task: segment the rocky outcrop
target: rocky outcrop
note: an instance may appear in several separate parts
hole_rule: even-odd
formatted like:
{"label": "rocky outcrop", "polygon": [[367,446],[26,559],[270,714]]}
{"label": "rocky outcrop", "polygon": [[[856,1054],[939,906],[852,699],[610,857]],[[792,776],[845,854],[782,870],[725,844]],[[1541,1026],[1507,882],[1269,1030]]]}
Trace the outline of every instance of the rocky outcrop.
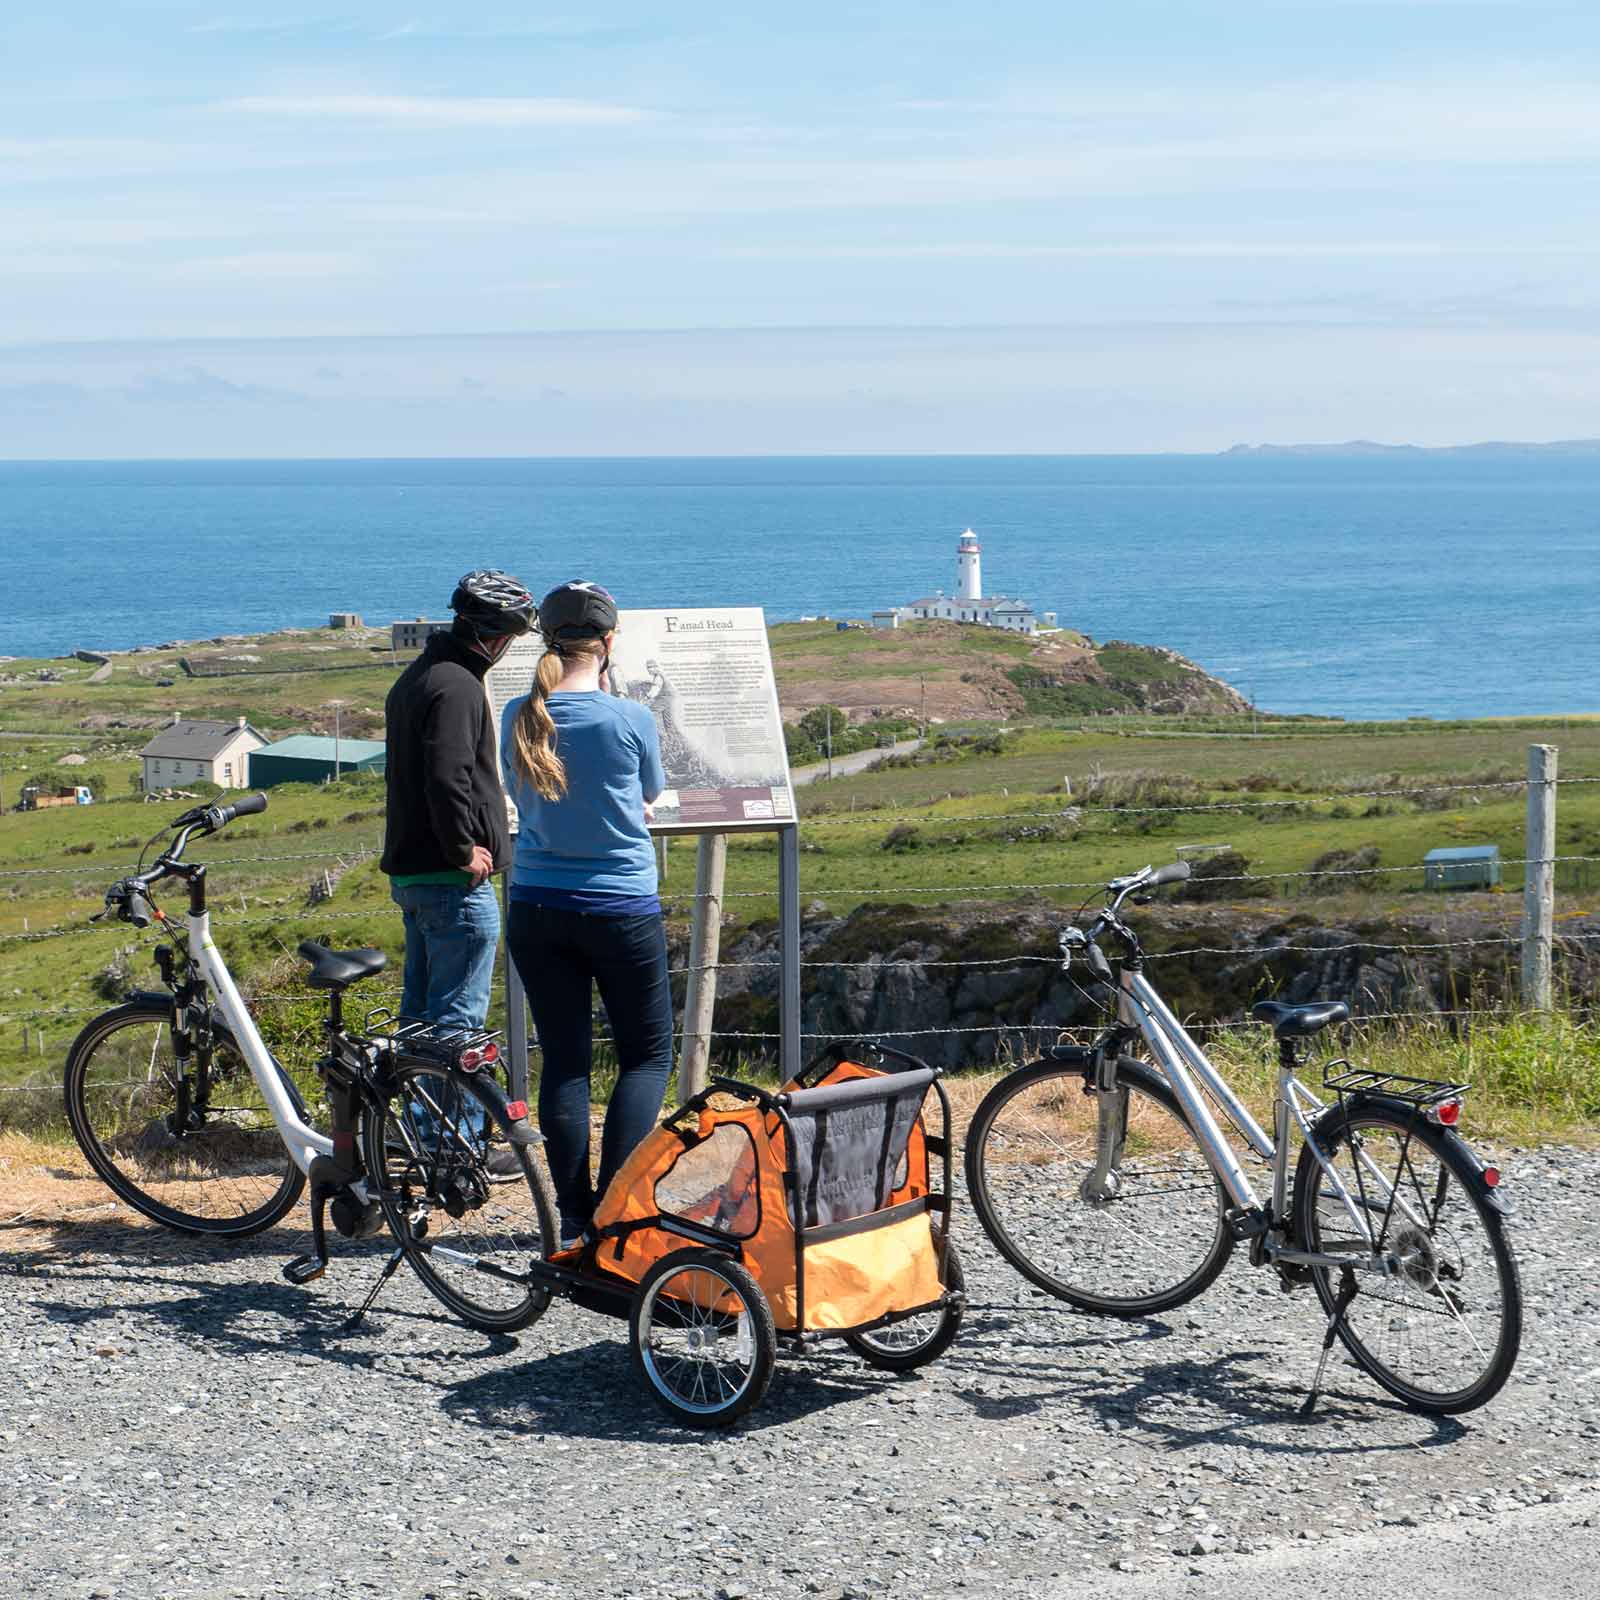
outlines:
{"label": "rocky outcrop", "polygon": [[[943,1067],[971,1066],[1029,1053],[1063,1027],[1092,1025],[1103,1018],[1107,994],[1082,968],[1061,972],[1055,939],[1067,915],[1044,904],[949,914],[903,904],[861,907],[846,918],[811,916],[803,929],[803,1030],[810,1035],[880,1035]],[[1345,999],[1356,1015],[1374,1018],[1400,1013],[1440,1014],[1495,1006],[1515,998],[1520,957],[1515,928],[1494,905],[1472,906],[1457,898],[1449,912],[1329,925],[1305,914],[1287,917],[1224,908],[1151,908],[1139,924],[1155,983],[1190,1025],[1242,1020],[1256,999]],[[730,964],[720,976],[715,1028],[723,1033],[767,1034],[778,1029],[776,931],[768,924],[724,940],[723,959]],[[1600,945],[1570,940],[1557,953],[1565,990],[1577,997],[1600,993]],[[760,1040],[727,1038],[717,1047],[725,1059],[774,1052]],[[1600,934],[1600,917],[1569,925],[1563,932]]]}

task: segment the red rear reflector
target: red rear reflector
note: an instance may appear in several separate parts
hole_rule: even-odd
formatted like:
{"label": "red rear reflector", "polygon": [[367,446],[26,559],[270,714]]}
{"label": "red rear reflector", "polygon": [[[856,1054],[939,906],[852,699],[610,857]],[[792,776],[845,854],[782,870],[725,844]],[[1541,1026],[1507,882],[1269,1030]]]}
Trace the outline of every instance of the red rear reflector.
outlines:
{"label": "red rear reflector", "polygon": [[493,1063],[497,1061],[499,1053],[497,1042],[490,1042],[483,1047],[481,1060],[485,1063]]}
{"label": "red rear reflector", "polygon": [[1492,1188],[1498,1186],[1501,1175],[1499,1169],[1493,1166],[1489,1166],[1483,1169],[1482,1175],[1485,1185]]}
{"label": "red rear reflector", "polygon": [[1459,1121],[1462,1107],[1460,1099],[1452,1099],[1441,1102],[1432,1109],[1433,1120],[1445,1126],[1455,1126]]}
{"label": "red rear reflector", "polygon": [[463,1051],[458,1058],[458,1065],[462,1070],[473,1071],[483,1064],[485,1057],[481,1050],[474,1048]]}
{"label": "red rear reflector", "polygon": [[516,1121],[524,1119],[528,1114],[528,1106],[524,1100],[509,1101],[506,1107],[507,1114],[511,1120]]}

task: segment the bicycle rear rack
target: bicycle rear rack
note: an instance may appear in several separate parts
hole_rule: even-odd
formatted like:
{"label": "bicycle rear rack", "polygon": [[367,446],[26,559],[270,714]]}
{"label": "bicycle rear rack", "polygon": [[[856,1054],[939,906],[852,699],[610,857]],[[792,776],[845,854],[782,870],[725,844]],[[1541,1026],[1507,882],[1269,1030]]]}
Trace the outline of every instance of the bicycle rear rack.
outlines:
{"label": "bicycle rear rack", "polygon": [[1323,1068],[1322,1086],[1337,1093],[1342,1103],[1346,1096],[1361,1093],[1380,1095],[1409,1102],[1423,1109],[1461,1096],[1471,1087],[1470,1083],[1425,1079],[1397,1073],[1358,1068],[1345,1058],[1326,1062]]}
{"label": "bicycle rear rack", "polygon": [[421,1059],[446,1067],[456,1066],[465,1051],[481,1049],[500,1038],[495,1030],[456,1026],[394,1016],[386,1011],[377,1011],[366,1017],[365,1030],[376,1042],[383,1042],[394,1055]]}

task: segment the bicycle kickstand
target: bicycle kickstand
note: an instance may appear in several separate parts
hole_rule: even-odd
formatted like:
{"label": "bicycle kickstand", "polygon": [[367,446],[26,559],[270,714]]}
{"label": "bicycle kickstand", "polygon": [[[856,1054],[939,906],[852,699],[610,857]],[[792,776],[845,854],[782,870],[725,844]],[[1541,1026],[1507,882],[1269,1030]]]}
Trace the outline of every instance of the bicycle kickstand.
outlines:
{"label": "bicycle kickstand", "polygon": [[1311,1388],[1298,1413],[1301,1420],[1309,1420],[1313,1415],[1322,1384],[1326,1364],[1340,1324],[1358,1291],[1354,1271],[1347,1264],[1342,1271],[1340,1287],[1325,1330],[1321,1353]]}
{"label": "bicycle kickstand", "polygon": [[375,1282],[359,1307],[343,1324],[343,1332],[354,1331],[362,1322],[385,1286],[397,1270],[404,1257],[403,1251],[396,1248],[389,1257]]}

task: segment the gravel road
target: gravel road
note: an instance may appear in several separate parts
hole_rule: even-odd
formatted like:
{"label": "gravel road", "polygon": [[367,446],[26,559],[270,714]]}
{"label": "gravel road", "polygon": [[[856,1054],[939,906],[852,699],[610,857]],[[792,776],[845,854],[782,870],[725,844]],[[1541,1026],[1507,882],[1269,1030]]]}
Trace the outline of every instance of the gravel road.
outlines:
{"label": "gravel road", "polygon": [[[924,1373],[900,1380],[865,1368],[841,1346],[782,1360],[767,1403],[731,1436],[696,1436],[667,1424],[633,1378],[621,1325],[560,1304],[517,1340],[489,1338],[456,1325],[402,1274],[359,1332],[340,1330],[382,1257],[345,1244],[329,1276],[303,1290],[283,1283],[279,1267],[306,1243],[297,1229],[217,1249],[122,1222],[0,1234],[6,1336],[0,1349],[0,1565],[6,1594],[55,1600],[284,1596],[514,1597],[564,1595],[848,1600],[933,1593],[1230,1597],[1297,1571],[1386,1570],[1385,1538],[1414,1551],[1424,1529],[1473,1528],[1480,1562],[1504,1529],[1505,1573],[1529,1599],[1544,1594],[1515,1554],[1599,1515],[1600,1451],[1600,1153],[1502,1152],[1527,1298],[1527,1332],[1517,1374],[1493,1406],[1459,1420],[1430,1420],[1401,1410],[1352,1367],[1339,1365],[1313,1423],[1295,1417],[1315,1360],[1321,1318],[1310,1294],[1287,1296],[1237,1258],[1205,1298],[1162,1319],[1130,1324],[1094,1321],[1034,1295],[984,1244],[969,1213],[958,1219],[973,1300],[961,1342]],[[1549,1530],[1529,1535],[1524,1508],[1538,1505]]]}

